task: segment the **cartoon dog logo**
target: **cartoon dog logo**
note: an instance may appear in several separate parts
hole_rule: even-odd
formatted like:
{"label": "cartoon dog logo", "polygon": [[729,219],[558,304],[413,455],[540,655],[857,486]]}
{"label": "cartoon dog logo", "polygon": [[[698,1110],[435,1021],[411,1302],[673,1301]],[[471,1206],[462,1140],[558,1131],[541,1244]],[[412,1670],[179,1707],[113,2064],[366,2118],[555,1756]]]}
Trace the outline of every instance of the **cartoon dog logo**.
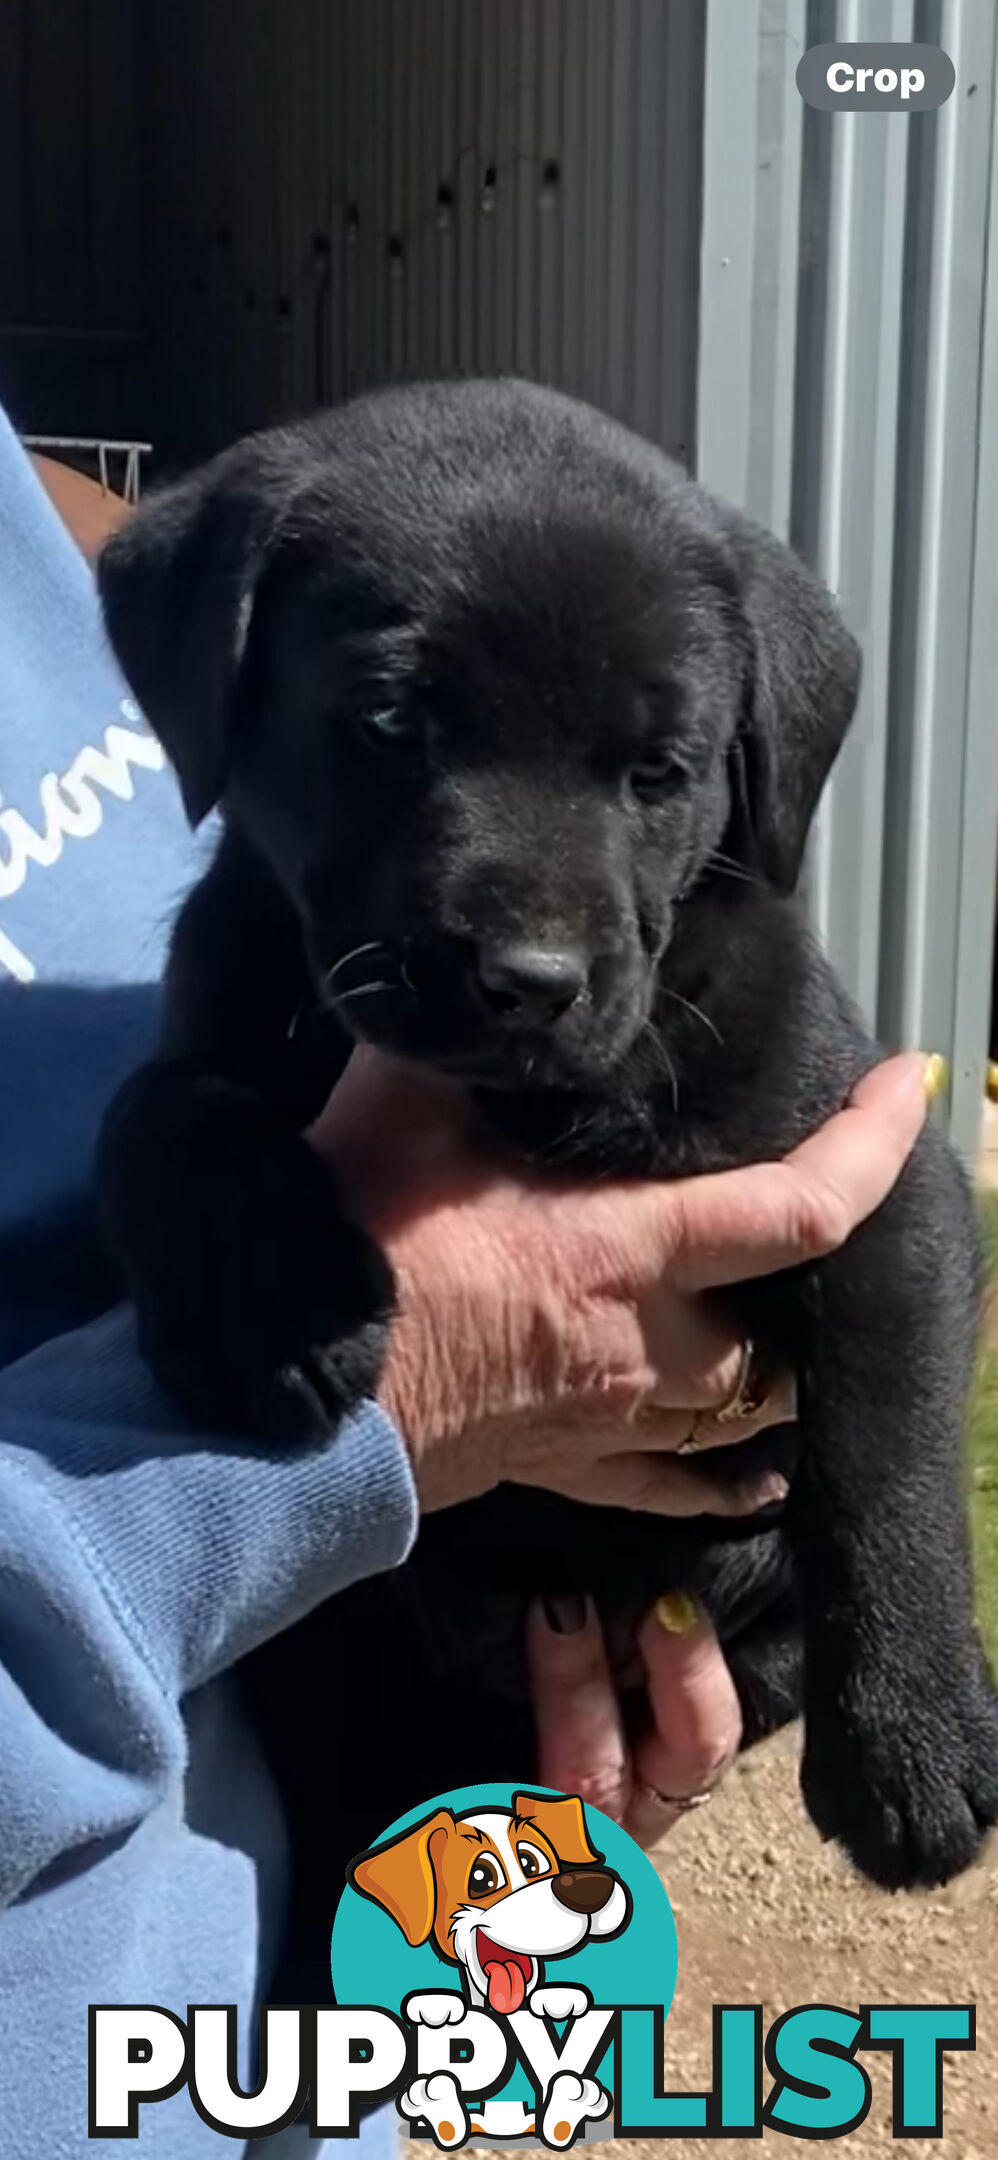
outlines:
{"label": "cartoon dog logo", "polygon": [[[413,1947],[431,1942],[439,1958],[459,1972],[463,1990],[411,1996],[405,2009],[410,2020],[435,2025],[459,2022],[469,2005],[509,2017],[525,2007],[539,2017],[573,2021],[592,2007],[586,1988],[545,1983],[547,1963],[575,1953],[588,1941],[604,1941],[621,1934],[631,1915],[630,1893],[591,1842],[580,1798],[517,1793],[509,1810],[490,1805],[456,1816],[444,1806],[406,1832],[358,1856],[347,1875],[355,1890],[384,1908]],[[444,2072],[415,2080],[399,2104],[406,2115],[426,2117],[438,2145],[460,2144],[470,2128],[483,2134],[524,2136],[535,2130],[535,2117],[509,2103],[489,2102],[467,2119],[456,2079]],[[546,2142],[561,2146],[570,2143],[583,2119],[597,2119],[608,2111],[612,2098],[593,2080],[562,2071],[544,2096],[541,2130]]]}

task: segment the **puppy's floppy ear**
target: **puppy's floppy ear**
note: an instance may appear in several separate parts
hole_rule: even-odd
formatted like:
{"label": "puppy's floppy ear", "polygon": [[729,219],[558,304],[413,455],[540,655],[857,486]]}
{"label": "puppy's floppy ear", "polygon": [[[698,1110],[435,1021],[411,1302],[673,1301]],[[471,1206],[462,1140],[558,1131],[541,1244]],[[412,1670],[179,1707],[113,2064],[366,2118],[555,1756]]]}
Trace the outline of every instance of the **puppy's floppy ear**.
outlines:
{"label": "puppy's floppy ear", "polygon": [[808,831],[824,785],[851,721],[858,695],[861,661],[858,645],[845,626],[829,593],[796,556],[766,533],[731,514],[727,527],[735,568],[737,598],[746,638],[747,678],[745,704],[732,758],[733,804],[729,851],[750,860],[777,890],[791,893],[798,882]]}
{"label": "puppy's floppy ear", "polygon": [[577,1795],[558,1799],[547,1795],[520,1793],[513,1797],[513,1813],[536,1824],[539,1831],[546,1837],[561,1861],[573,1865],[585,1865],[600,1862],[604,1856],[594,1849],[589,1839],[583,1802]]}
{"label": "puppy's floppy ear", "polygon": [[217,802],[224,786],[232,744],[239,673],[244,658],[257,585],[274,519],[274,501],[257,482],[248,445],[224,454],[199,473],[150,497],[105,546],[98,563],[98,584],[108,636],[127,681],[177,773],[187,816],[195,826]]}
{"label": "puppy's floppy ear", "polygon": [[431,1934],[436,1910],[437,1888],[433,1849],[455,1832],[455,1819],[451,1810],[439,1809],[430,1817],[385,1845],[374,1847],[354,1860],[347,1870],[348,1881],[361,1894],[382,1906],[397,1924],[412,1948],[425,1943]]}

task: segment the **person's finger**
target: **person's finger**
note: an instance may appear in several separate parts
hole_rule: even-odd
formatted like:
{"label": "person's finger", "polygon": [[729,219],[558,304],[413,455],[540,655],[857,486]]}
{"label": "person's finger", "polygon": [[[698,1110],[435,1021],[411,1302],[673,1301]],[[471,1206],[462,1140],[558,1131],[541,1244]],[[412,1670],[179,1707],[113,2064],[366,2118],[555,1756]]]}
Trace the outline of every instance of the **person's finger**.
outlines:
{"label": "person's finger", "polygon": [[684,1189],[683,1239],[674,1257],[673,1280],[690,1291],[718,1287],[810,1261],[841,1247],[856,1226],[884,1202],[903,1167],[926,1116],[925,1059],[913,1054],[874,1069],[859,1085],[848,1105],[780,1163],[752,1167],[719,1180],[691,1181]]}
{"label": "person's finger", "polygon": [[652,1399],[664,1407],[698,1410],[720,1408],[731,1399],[741,1373],[745,1338],[715,1299],[679,1295],[671,1279],[659,1278],[651,1289],[638,1296],[637,1307],[646,1363],[662,1379],[653,1389]]}
{"label": "person's finger", "polygon": [[527,1653],[538,1750],[538,1782],[580,1797],[618,1821],[622,1820],[629,1800],[630,1768],[617,1695],[608,1663],[601,1629],[591,1599],[573,1598],[534,1604],[527,1620]]}
{"label": "person's finger", "polygon": [[691,1459],[636,1454],[621,1456],[597,1466],[592,1475],[592,1496],[599,1504],[673,1517],[689,1518],[704,1515],[738,1519],[787,1498],[788,1482],[779,1472],[758,1472],[731,1483],[721,1484],[691,1466]]}
{"label": "person's finger", "polygon": [[681,1803],[709,1791],[737,1755],[741,1734],[741,1716],[734,1684],[708,1616],[699,1602],[687,1592],[674,1592],[661,1597],[639,1630],[639,1647],[644,1666],[652,1727],[635,1748],[631,1800],[625,1826],[638,1842],[646,1845],[658,1841],[686,1809]]}
{"label": "person's finger", "polygon": [[706,1514],[728,1518],[744,1516],[786,1498],[788,1481],[778,1472],[759,1472],[733,1483],[720,1484],[691,1466],[691,1457],[676,1458],[675,1454],[649,1454],[636,1451],[628,1453],[614,1453],[588,1463],[577,1475],[562,1477],[542,1460],[535,1469],[517,1469],[513,1482],[542,1485],[588,1504],[675,1517],[693,1517]]}
{"label": "person's finger", "polygon": [[[632,1187],[630,1217],[620,1206],[620,1189],[603,1186],[608,1268],[639,1270],[650,1290],[665,1273],[674,1286],[690,1292],[719,1288],[811,1261],[839,1248],[855,1228],[883,1202],[897,1180],[925,1120],[927,1060],[919,1053],[908,1053],[875,1067],[857,1086],[847,1106],[783,1160],[679,1181],[673,1185]],[[626,1248],[613,1218],[615,1207],[629,1228]]]}

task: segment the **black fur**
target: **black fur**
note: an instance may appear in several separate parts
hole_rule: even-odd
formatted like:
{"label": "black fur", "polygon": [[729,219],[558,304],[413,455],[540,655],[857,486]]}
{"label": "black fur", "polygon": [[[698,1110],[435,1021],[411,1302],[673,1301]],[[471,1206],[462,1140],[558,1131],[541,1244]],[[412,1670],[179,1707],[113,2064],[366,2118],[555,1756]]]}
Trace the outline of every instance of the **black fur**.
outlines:
{"label": "black fur", "polygon": [[[299,1138],[360,1034],[463,1076],[493,1126],[519,1154],[582,1178],[629,1172],[667,1177],[779,1156],[839,1106],[878,1054],[809,936],[793,896],[811,815],[855,705],[859,656],[826,594],[793,557],[605,418],[522,384],[469,384],[395,392],[242,445],[145,508],[106,549],[100,582],[111,640],[198,817],[220,798],[227,829],[215,864],[182,913],[172,951],[162,1060],[135,1077],[108,1115],[98,1162],[104,1224],[137,1303],[149,1356],[189,1408],[209,1421],[319,1438],[375,1379],[391,1302],[389,1271]],[[617,1623],[666,1586],[695,1585],[713,1609],[741,1694],[749,1739],[805,1707],[804,1793],[816,1823],[885,1886],[942,1881],[969,1862],[998,1811],[998,1718],[974,1622],[960,1451],[978,1302],[969,1194],[951,1151],[927,1129],[888,1203],[838,1251],[737,1294],[745,1328],[799,1376],[800,1427],[716,1456],[717,1476],[780,1460],[795,1470],[783,1517],[675,1522],[595,1511],[511,1488],[427,1522],[414,1560],[395,1580],[347,1594],[266,1653],[262,1669],[286,1763],[304,1715],[287,1675],[317,1658],[379,1711],[350,1757],[355,1806],[312,1912],[327,1922],[341,1859],[414,1798],[482,1775],[527,1775],[523,1679],[513,1650],[527,1593],[589,1588]],[[384,1678],[416,1660],[399,1699],[443,1665],[453,1761],[388,1730]],[[525,946],[577,983],[574,999],[522,978]],[[330,1791],[313,1760],[301,1784]]]}

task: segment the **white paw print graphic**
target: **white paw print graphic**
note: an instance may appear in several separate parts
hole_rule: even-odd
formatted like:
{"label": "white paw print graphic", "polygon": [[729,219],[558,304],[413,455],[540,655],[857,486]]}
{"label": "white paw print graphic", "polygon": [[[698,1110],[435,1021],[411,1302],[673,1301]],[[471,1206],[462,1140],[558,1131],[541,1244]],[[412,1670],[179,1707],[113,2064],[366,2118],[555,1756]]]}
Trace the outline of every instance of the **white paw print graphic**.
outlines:
{"label": "white paw print graphic", "polygon": [[558,2148],[566,2148],[573,2143],[580,2127],[586,2121],[603,2119],[611,2106],[611,2095],[596,2080],[566,2071],[555,2075],[546,2099],[541,2125],[541,2134],[546,2144]]}
{"label": "white paw print graphic", "polygon": [[400,2110],[410,2119],[425,2118],[439,2148],[447,2150],[459,2145],[466,2139],[469,2126],[458,2084],[450,2072],[438,2071],[428,2076],[416,2078],[399,2100]]}

